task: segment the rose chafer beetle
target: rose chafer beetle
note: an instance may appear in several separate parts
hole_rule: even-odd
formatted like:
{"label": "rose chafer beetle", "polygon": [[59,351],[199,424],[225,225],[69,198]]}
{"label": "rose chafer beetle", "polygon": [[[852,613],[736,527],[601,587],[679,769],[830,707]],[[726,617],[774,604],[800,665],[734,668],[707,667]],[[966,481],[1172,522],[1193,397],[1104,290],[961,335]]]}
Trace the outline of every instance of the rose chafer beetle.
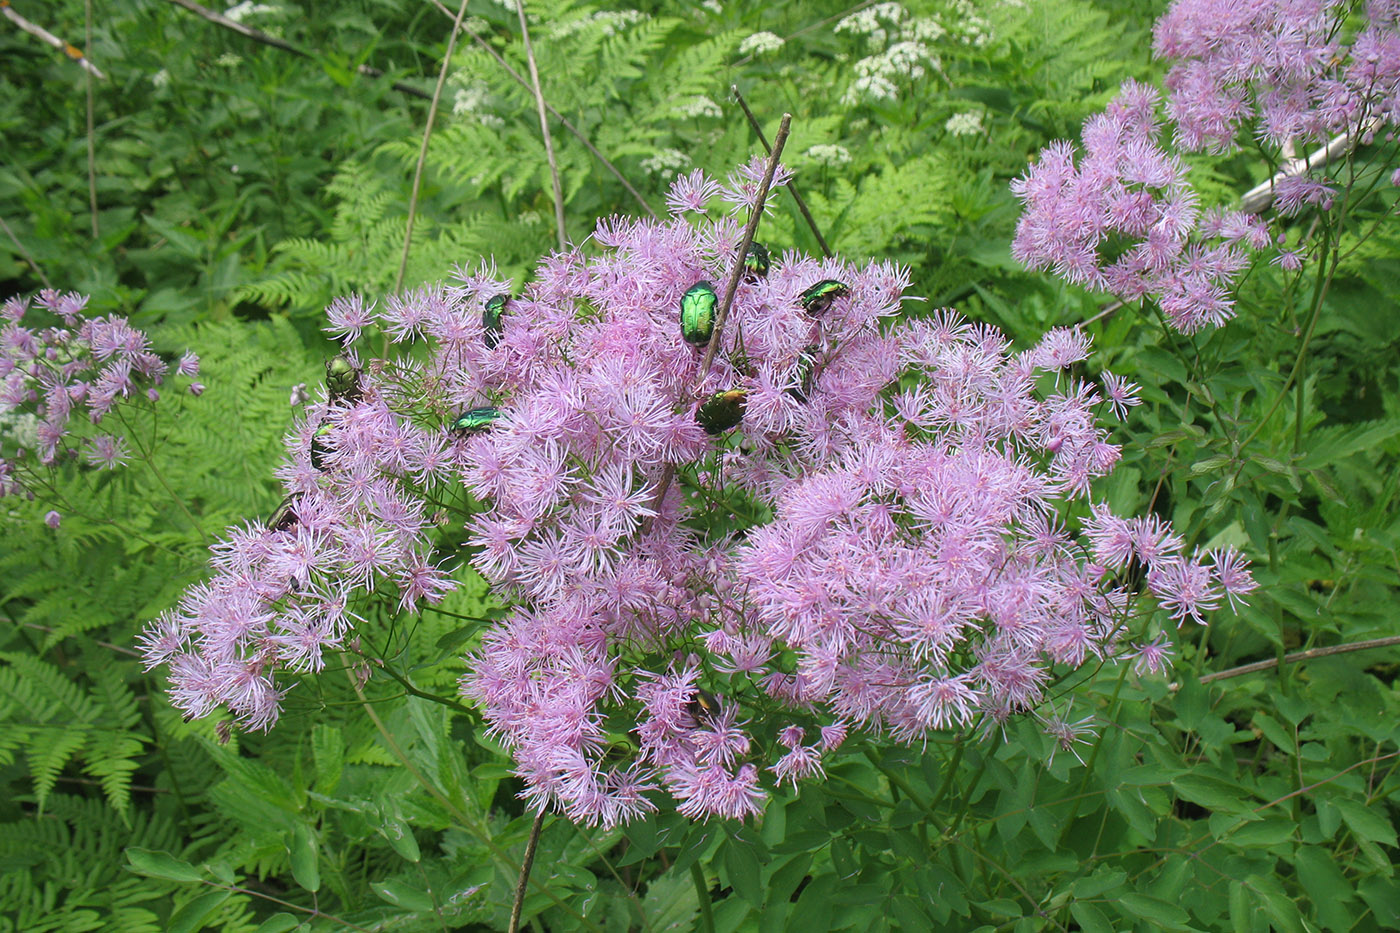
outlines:
{"label": "rose chafer beetle", "polygon": [[275,532],[291,530],[299,520],[294,507],[295,496],[287,496],[281,502],[268,523],[269,530]]}
{"label": "rose chafer beetle", "polygon": [[328,422],[324,422],[314,431],[310,452],[310,457],[313,468],[319,471],[324,471],[326,458],[333,450],[325,440],[330,433],[332,425]]}
{"label": "rose chafer beetle", "polygon": [[499,343],[503,335],[504,325],[503,318],[510,296],[501,293],[486,300],[482,315],[482,322],[485,346],[489,349],[494,349]]}
{"label": "rose chafer beetle", "polygon": [[685,709],[697,726],[706,726],[712,724],[721,711],[720,701],[717,696],[701,688],[696,688],[695,692],[691,699],[686,705]]}
{"label": "rose chafer beetle", "polygon": [[770,267],[770,255],[764,244],[753,240],[744,258],[744,274],[746,281],[753,282],[768,275]]}
{"label": "rose chafer beetle", "polygon": [[327,385],[331,402],[343,401],[349,404],[355,404],[363,397],[359,384],[360,372],[344,354],[340,354],[326,362]]}
{"label": "rose chafer beetle", "polygon": [[719,435],[737,426],[743,419],[747,390],[740,388],[717,393],[700,405],[696,414],[697,421],[708,435]]}
{"label": "rose chafer beetle", "polygon": [[718,299],[712,283],[708,281],[699,281],[685,292],[681,299],[681,329],[683,340],[696,347],[706,347],[713,335]]}
{"label": "rose chafer beetle", "polygon": [[832,279],[826,279],[818,282],[801,293],[800,300],[804,310],[809,315],[818,316],[826,312],[837,298],[849,296],[849,287],[840,281]]}
{"label": "rose chafer beetle", "polygon": [[452,422],[451,430],[464,434],[474,434],[487,430],[501,415],[500,410],[492,406],[484,406],[471,409],[465,412]]}
{"label": "rose chafer beetle", "polygon": [[807,403],[815,384],[815,354],[819,348],[815,346],[809,346],[794,366],[795,383],[786,390],[787,394],[800,403]]}

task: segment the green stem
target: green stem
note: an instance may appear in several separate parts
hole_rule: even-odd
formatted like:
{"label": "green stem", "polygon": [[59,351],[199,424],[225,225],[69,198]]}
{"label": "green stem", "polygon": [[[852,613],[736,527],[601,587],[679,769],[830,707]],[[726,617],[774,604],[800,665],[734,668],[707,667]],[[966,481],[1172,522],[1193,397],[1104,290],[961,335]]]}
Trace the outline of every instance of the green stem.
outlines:
{"label": "green stem", "polygon": [[[1315,331],[1320,315],[1321,308],[1337,264],[1334,258],[1331,270],[1320,273],[1314,287],[1314,295],[1312,303],[1312,312],[1294,364],[1282,388],[1267,411],[1246,439],[1237,449],[1241,453],[1260,433],[1287,396],[1289,390],[1302,371],[1308,348]],[[1324,227],[1324,241],[1320,253],[1326,254],[1332,238],[1330,228]],[[1322,263],[1325,268],[1326,261],[1325,256]]]}
{"label": "green stem", "polygon": [[700,912],[700,930],[704,933],[714,933],[715,929],[709,887],[698,861],[691,863],[690,872],[696,890]]}
{"label": "green stem", "polygon": [[[1094,766],[1103,744],[1104,733],[1101,731],[1094,744],[1089,758],[1085,765],[1085,770],[1070,813],[1064,823],[1057,842],[1057,849],[1063,846],[1064,841],[1078,814],[1082,800],[1089,781],[1094,772]],[[1111,723],[1130,665],[1122,664],[1108,708]]]}

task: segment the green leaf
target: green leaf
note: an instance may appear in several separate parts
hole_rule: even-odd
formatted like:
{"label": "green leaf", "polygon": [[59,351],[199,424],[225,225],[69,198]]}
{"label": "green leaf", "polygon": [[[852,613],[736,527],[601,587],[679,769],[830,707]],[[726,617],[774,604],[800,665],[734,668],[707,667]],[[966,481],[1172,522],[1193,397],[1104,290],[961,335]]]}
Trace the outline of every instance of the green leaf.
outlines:
{"label": "green leaf", "polygon": [[138,874],[181,882],[198,882],[202,880],[202,872],[194,866],[165,852],[138,848],[129,848],[125,850],[131,868]]}
{"label": "green leaf", "polygon": [[294,915],[284,912],[280,912],[270,917],[257,927],[254,933],[286,933],[298,927],[300,923]]}
{"label": "green leaf", "polygon": [[433,901],[429,894],[401,880],[391,880],[386,882],[370,884],[371,889],[384,901],[409,911],[421,913],[431,913],[434,909]]}
{"label": "green leaf", "polygon": [[197,897],[177,910],[171,917],[165,929],[165,933],[194,933],[202,928],[219,907],[232,896],[232,892],[225,890],[214,890]]}
{"label": "green leaf", "polygon": [[421,856],[420,848],[410,825],[397,817],[387,815],[383,817],[379,831],[384,836],[396,853],[408,861],[414,863],[419,863]]}
{"label": "green leaf", "polygon": [[310,828],[302,823],[298,823],[293,830],[288,846],[293,877],[302,888],[313,893],[320,889],[320,879],[318,863],[318,847],[316,837]]}
{"label": "green leaf", "polygon": [[1299,846],[1295,861],[1300,881],[1310,900],[1328,899],[1345,901],[1354,898],[1355,892],[1338,867],[1336,859],[1331,853],[1317,846]]}
{"label": "green leaf", "polygon": [[1073,917],[1085,933],[1115,933],[1114,929],[1107,917],[1099,908],[1094,905],[1076,900],[1071,903],[1070,910]]}
{"label": "green leaf", "polygon": [[836,889],[830,876],[813,878],[799,896],[788,921],[788,929],[808,933],[825,933],[830,927],[833,912],[830,898]]}
{"label": "green leaf", "polygon": [[1297,824],[1290,820],[1274,819],[1247,823],[1221,840],[1227,844],[1243,848],[1264,847],[1280,844],[1292,839],[1297,829]]}
{"label": "green leaf", "polygon": [[1339,810],[1348,827],[1362,840],[1393,846],[1397,844],[1396,832],[1389,820],[1383,815],[1378,806],[1368,807],[1351,798],[1336,797],[1329,800]]}
{"label": "green leaf", "polygon": [[1117,902],[1125,911],[1160,928],[1180,930],[1189,930],[1189,914],[1182,908],[1165,900],[1136,892],[1129,892],[1120,896]]}
{"label": "green leaf", "polygon": [[650,928],[657,933],[666,933],[692,930],[698,910],[698,895],[689,874],[672,871],[654,881],[649,885],[642,903],[642,909]]}
{"label": "green leaf", "polygon": [[326,795],[334,795],[340,781],[343,770],[345,744],[341,729],[327,724],[319,723],[312,729],[311,742],[316,776],[314,785],[317,792]]}
{"label": "green leaf", "polygon": [[759,861],[752,845],[732,837],[726,840],[724,847],[724,863],[730,886],[744,899],[755,906],[760,907],[764,905],[764,892],[761,880],[761,869]]}
{"label": "green leaf", "polygon": [[1172,782],[1172,786],[1180,797],[1219,813],[1243,813],[1250,810],[1248,796],[1239,788],[1217,779],[1189,773],[1176,777]]}

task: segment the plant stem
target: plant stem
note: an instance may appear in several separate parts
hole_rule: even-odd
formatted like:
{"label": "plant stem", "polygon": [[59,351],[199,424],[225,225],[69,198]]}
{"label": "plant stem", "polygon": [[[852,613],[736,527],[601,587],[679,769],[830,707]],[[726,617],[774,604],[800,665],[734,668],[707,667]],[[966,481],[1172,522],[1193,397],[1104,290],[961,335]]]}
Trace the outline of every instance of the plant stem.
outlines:
{"label": "plant stem", "polygon": [[[787,188],[800,212],[813,234],[825,258],[831,258],[833,254],[817,225],[804,200],[793,183],[789,181]],[[731,85],[731,90],[756,136],[767,152],[772,151],[760,125],[736,85]]]}
{"label": "plant stem", "polygon": [[426,155],[441,96],[449,69],[459,30],[470,0],[462,0],[449,39],[430,104],[414,175],[407,218],[404,247],[393,291],[397,293],[401,290],[411,247],[411,241]]}
{"label": "plant stem", "polygon": [[557,239],[561,253],[567,249],[563,196],[559,172],[555,155],[536,61],[526,19],[524,0],[515,0],[529,72],[548,164],[550,169],[555,213]]}
{"label": "plant stem", "polygon": [[524,900],[539,838],[546,811],[542,808],[535,817],[527,843],[514,895],[512,909],[508,926],[508,933],[517,933]]}
{"label": "plant stem", "polygon": [[[1390,636],[1346,644],[1309,649],[1284,655],[1282,659],[1282,663],[1293,663],[1333,655],[1400,645],[1400,636]],[[1266,660],[1243,665],[1225,670],[1207,674],[1200,677],[1200,682],[1204,684],[1257,672],[1268,670],[1280,664],[1280,659],[1272,658]]]}
{"label": "plant stem", "polygon": [[[91,71],[85,71],[86,95],[86,128],[90,215],[92,235],[94,240],[100,236],[97,211],[97,196],[95,178],[94,102],[94,92],[93,75]],[[92,0],[85,0],[85,36],[84,57],[91,51],[92,41]]]}
{"label": "plant stem", "polygon": [[[712,335],[698,369],[696,388],[702,386],[709,372],[713,359],[720,344],[724,325],[733,302],[739,280],[744,270],[744,260],[753,241],[756,229],[762,217],[764,208],[776,167],[790,130],[791,114],[784,113],[753,206],[750,212],[714,323]],[[658,513],[675,475],[675,464],[667,463],[658,482],[651,510]],[[650,530],[651,518],[643,526],[643,533]]]}

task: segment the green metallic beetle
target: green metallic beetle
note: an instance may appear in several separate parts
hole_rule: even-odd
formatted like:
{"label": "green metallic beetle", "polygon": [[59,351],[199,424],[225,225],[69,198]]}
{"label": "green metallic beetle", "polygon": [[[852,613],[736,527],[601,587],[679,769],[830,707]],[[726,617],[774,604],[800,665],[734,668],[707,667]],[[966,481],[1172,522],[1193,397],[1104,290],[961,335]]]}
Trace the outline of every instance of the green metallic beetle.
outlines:
{"label": "green metallic beetle", "polygon": [[487,430],[501,415],[500,410],[492,406],[484,406],[468,410],[452,422],[451,430],[464,434],[474,434]]}
{"label": "green metallic beetle", "polygon": [[799,359],[794,370],[797,377],[795,384],[787,389],[787,394],[800,403],[806,403],[809,399],[815,384],[815,361],[814,354],[818,351],[818,347],[812,346],[807,348]]}
{"label": "green metallic beetle", "polygon": [[268,525],[269,530],[274,532],[283,531],[289,531],[296,525],[298,518],[294,506],[295,496],[287,496],[281,502],[273,515],[269,520]]}
{"label": "green metallic beetle", "polygon": [[720,701],[717,696],[701,688],[696,688],[695,693],[685,707],[686,711],[697,725],[702,726],[711,724],[721,711]]}
{"label": "green metallic beetle", "polygon": [[324,471],[326,457],[332,452],[332,448],[324,440],[329,435],[332,425],[328,422],[323,422],[314,433],[310,453],[310,457],[313,468],[319,471]]}
{"label": "green metallic beetle", "polygon": [[355,404],[363,397],[359,384],[360,373],[345,355],[341,354],[326,362],[327,384],[331,402],[343,401],[349,404]]}
{"label": "green metallic beetle", "polygon": [[743,419],[747,390],[740,388],[717,393],[698,407],[696,415],[697,421],[708,435],[719,435],[737,426]]}
{"label": "green metallic beetle", "polygon": [[753,240],[744,259],[744,276],[746,281],[754,282],[767,276],[770,268],[770,255],[764,244]]}
{"label": "green metallic beetle", "polygon": [[503,335],[504,324],[502,319],[510,299],[510,295],[500,294],[492,297],[486,301],[482,315],[482,322],[485,346],[489,349],[494,349],[499,343]]}
{"label": "green metallic beetle", "polygon": [[713,334],[718,300],[714,287],[710,281],[699,281],[685,292],[681,299],[681,328],[683,340],[696,347],[706,347]]}
{"label": "green metallic beetle", "polygon": [[849,287],[840,281],[830,279],[826,279],[818,282],[801,293],[800,300],[804,310],[809,315],[818,316],[826,312],[837,298],[849,296]]}

